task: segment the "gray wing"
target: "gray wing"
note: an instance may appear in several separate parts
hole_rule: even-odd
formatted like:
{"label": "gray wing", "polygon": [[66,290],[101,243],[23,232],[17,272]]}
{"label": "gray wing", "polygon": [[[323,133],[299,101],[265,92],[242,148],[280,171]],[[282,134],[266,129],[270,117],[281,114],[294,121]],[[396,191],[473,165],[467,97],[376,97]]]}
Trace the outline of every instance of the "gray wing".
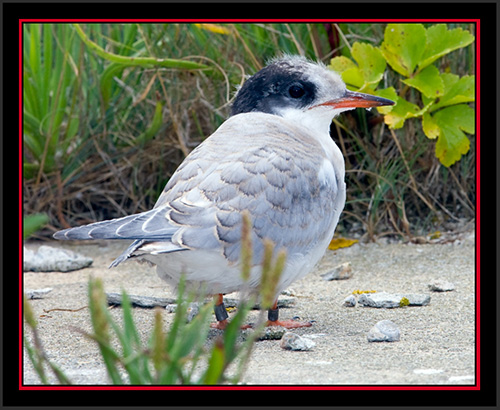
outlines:
{"label": "gray wing", "polygon": [[192,249],[208,249],[222,252],[230,262],[236,262],[240,256],[241,222],[243,210],[248,210],[253,224],[252,234],[255,264],[261,263],[263,255],[262,238],[272,239],[278,248],[284,248],[290,253],[305,253],[330,235],[344,204],[344,191],[343,172],[336,173],[319,143],[301,130],[275,116],[270,124],[262,120],[266,118],[265,114],[256,115],[240,114],[248,116],[246,127],[242,127],[242,121],[228,120],[208,139],[190,154],[169,181],[156,206],[170,208],[168,218],[180,227],[171,239],[180,246]]}
{"label": "gray wing", "polygon": [[56,232],[53,236],[56,239],[78,239],[82,240],[91,239],[127,239],[156,240],[169,240],[173,235],[177,231],[178,227],[172,225],[166,217],[166,209],[156,208],[153,210],[116,219],[98,222],[87,225],[67,229]]}
{"label": "gray wing", "polygon": [[[57,239],[134,239],[135,241],[111,266],[118,264],[135,253],[140,254],[141,247],[152,242],[157,243],[155,253],[192,249],[210,250],[224,254],[230,262],[237,262],[240,255],[241,223],[243,210],[248,210],[253,224],[252,235],[255,265],[261,263],[263,254],[262,238],[271,239],[278,248],[285,248],[289,253],[304,252],[332,233],[332,224],[336,225],[343,203],[343,174],[335,173],[331,165],[325,168],[326,159],[324,151],[315,139],[275,116],[271,122],[264,121],[270,116],[264,114],[241,114],[226,121],[215,133],[196,148],[179,167],[168,183],[152,211],[60,231],[53,235]],[[245,116],[245,121],[234,121],[235,117]]]}

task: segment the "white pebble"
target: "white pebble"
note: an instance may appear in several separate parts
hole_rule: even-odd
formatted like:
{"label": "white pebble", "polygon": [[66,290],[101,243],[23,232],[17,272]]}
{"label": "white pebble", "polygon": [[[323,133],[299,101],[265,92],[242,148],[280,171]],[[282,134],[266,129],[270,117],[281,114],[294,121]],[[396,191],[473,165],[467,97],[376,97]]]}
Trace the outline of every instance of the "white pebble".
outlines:
{"label": "white pebble", "polygon": [[448,281],[441,279],[437,279],[428,284],[428,286],[431,291],[440,292],[445,292],[452,291],[455,289],[455,285],[452,283]]}
{"label": "white pebble", "polygon": [[25,289],[24,293],[25,292],[27,299],[41,299],[47,294],[52,291],[52,288],[44,288],[42,289]]}
{"label": "white pebble", "polygon": [[343,280],[351,278],[353,275],[352,268],[350,262],[346,262],[341,264],[321,275],[322,278],[327,281],[338,280]]}
{"label": "white pebble", "polygon": [[367,338],[369,342],[392,342],[400,340],[400,333],[399,329],[393,321],[387,320],[382,320],[377,323],[367,334]]}
{"label": "white pebble", "polygon": [[283,336],[281,340],[280,345],[283,349],[287,350],[298,351],[306,351],[310,350],[315,346],[315,342],[310,339],[306,337],[303,337],[291,332],[286,332]]}
{"label": "white pebble", "polygon": [[356,299],[353,295],[349,295],[344,299],[343,306],[348,307],[352,307],[356,306]]}

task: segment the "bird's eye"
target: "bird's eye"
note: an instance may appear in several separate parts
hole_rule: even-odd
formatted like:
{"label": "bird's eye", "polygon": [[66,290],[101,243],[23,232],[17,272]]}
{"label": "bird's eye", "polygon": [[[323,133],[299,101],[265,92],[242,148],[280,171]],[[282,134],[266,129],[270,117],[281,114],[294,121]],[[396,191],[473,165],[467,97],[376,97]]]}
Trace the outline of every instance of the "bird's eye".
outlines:
{"label": "bird's eye", "polygon": [[302,97],[305,93],[305,92],[304,88],[300,85],[292,85],[289,89],[288,91],[290,96],[293,98],[298,98]]}

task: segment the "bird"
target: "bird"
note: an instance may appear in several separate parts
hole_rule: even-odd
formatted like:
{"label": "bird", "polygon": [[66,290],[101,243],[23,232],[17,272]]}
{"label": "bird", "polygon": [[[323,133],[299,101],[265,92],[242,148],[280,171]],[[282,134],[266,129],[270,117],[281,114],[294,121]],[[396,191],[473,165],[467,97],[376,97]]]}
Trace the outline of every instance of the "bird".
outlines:
{"label": "bird", "polygon": [[[276,248],[286,251],[286,261],[275,290],[274,304],[268,311],[268,325],[278,325],[287,328],[310,326],[312,322],[301,322],[297,320],[279,320],[277,297],[286,288],[309,273],[323,256],[332,238],[346,200],[345,165],[343,154],[330,135],[330,126],[334,117],[347,110],[393,105],[393,101],[373,95],[348,90],[340,76],[325,65],[302,56],[283,54],[270,60],[266,66],[248,78],[236,92],[229,116],[221,126],[188,154],[173,174],[151,210],[127,216],[62,230],[55,233],[54,238],[62,240],[109,239],[133,240],[130,246],[110,264],[110,269],[129,259],[145,260],[155,265],[160,278],[176,287],[184,274],[187,285],[202,288],[215,299],[214,310],[217,321],[212,326],[223,330],[229,322],[222,295],[242,290],[257,291],[259,287],[265,239],[273,242]],[[242,279],[240,258],[242,237],[241,233],[244,213],[248,214],[253,253],[249,278]]]}

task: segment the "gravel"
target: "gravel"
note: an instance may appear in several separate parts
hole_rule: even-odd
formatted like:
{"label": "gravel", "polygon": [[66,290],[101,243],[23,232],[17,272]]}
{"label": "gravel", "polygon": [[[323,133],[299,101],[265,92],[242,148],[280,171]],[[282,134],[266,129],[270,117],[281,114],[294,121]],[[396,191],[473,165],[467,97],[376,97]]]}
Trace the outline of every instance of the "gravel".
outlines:
{"label": "gravel", "polygon": [[[444,244],[360,243],[334,251],[328,250],[316,270],[293,285],[293,303],[280,309],[280,319],[286,320],[297,316],[306,321],[313,321],[313,327],[292,330],[294,334],[314,341],[315,346],[307,351],[297,352],[280,348],[281,341],[271,338],[256,343],[242,380],[243,384],[349,385],[412,384],[448,385],[452,384],[471,385],[475,383],[475,261],[474,236],[472,232],[462,236],[459,241]],[[75,251],[95,261],[91,267],[67,273],[55,272],[24,272],[24,289],[53,289],[42,298],[30,301],[38,321],[40,337],[49,358],[59,365],[75,384],[110,384],[97,347],[77,330],[90,331],[87,292],[89,276],[102,277],[106,292],[119,293],[124,289],[130,294],[156,298],[176,298],[175,294],[146,263],[127,262],[111,270],[106,267],[128,245],[123,242],[98,241],[94,242],[51,242],[50,246]],[[357,290],[376,290],[370,296],[384,292],[395,295],[431,295],[429,304],[421,306],[403,305],[397,308],[368,308],[359,305],[346,307],[343,302]],[[395,343],[369,343],[366,336],[375,323],[387,320],[397,324],[401,335],[400,341]],[[136,307],[133,312],[142,340],[147,341],[153,326],[154,310]],[[325,281],[320,274],[345,263],[351,264],[353,275],[350,279]],[[40,384],[25,352],[24,359],[24,384]],[[440,277],[453,283],[454,291],[431,291],[428,285]],[[122,320],[121,307],[114,307],[109,310],[115,320]],[[260,312],[251,310],[247,322],[256,322]],[[167,328],[174,315],[164,311],[163,318]],[[29,242],[25,246],[34,252],[39,247],[39,243]],[[216,331],[208,336],[216,338]],[[237,294],[226,297],[237,299]]]}

